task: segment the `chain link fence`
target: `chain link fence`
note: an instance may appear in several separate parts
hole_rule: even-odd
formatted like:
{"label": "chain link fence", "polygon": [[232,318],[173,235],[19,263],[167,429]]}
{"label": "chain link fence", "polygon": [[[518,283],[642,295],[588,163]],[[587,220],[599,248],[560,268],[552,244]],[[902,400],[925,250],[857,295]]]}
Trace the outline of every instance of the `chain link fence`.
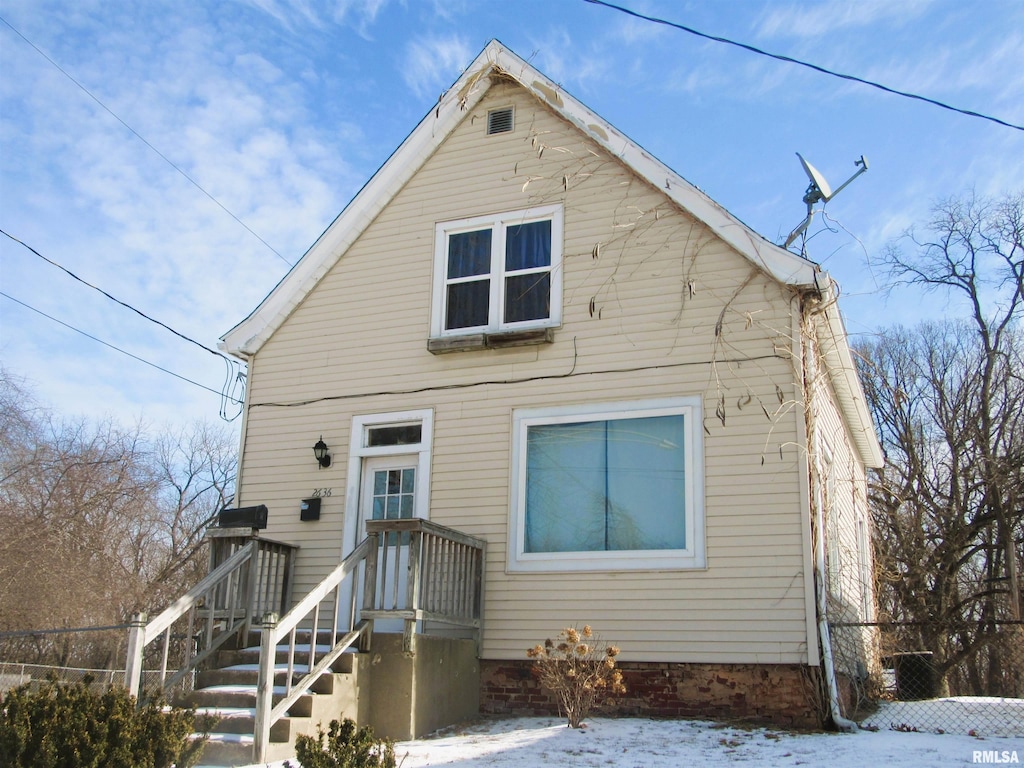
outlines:
{"label": "chain link fence", "polygon": [[1024,737],[1024,622],[996,621],[943,625],[909,622],[835,622],[829,623],[836,669],[840,680],[844,715],[866,728],[935,733],[957,733],[984,736]]}
{"label": "chain link fence", "polygon": [[[95,692],[102,692],[113,686],[125,686],[125,670],[128,625],[113,626],[0,632],[0,697],[9,690],[27,684],[35,689],[50,679],[71,683],[85,683]],[[186,644],[195,642],[195,638],[173,636],[169,648],[169,664],[167,676],[175,674],[177,660],[183,656]],[[155,669],[143,671],[140,690],[153,692],[162,688],[159,664],[153,663]],[[175,692],[188,693],[194,686],[194,675],[184,679]],[[158,654],[161,649],[150,649],[151,654]]]}
{"label": "chain link fence", "polygon": [[[4,662],[0,662],[0,695],[14,688],[26,685],[35,690],[45,682],[53,680],[69,683],[83,683],[96,692],[102,692],[114,686],[124,686],[124,670],[96,669]],[[144,672],[144,685],[157,685],[159,681],[159,672]]]}

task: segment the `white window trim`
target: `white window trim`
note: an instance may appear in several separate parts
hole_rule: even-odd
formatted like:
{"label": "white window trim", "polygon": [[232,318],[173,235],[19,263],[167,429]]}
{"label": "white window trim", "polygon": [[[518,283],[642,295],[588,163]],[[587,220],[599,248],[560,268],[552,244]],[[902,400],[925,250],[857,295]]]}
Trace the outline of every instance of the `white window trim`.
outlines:
{"label": "white window trim", "polygon": [[[563,209],[561,205],[557,204],[510,212],[463,219],[436,224],[431,333],[432,338],[556,327],[561,324],[562,294]],[[550,309],[550,317],[541,319],[509,323],[502,322],[504,306],[504,233],[507,227],[539,220],[551,220]],[[448,235],[488,228],[493,229],[489,308],[489,321],[487,325],[446,330],[444,326],[446,313],[448,244]]]}
{"label": "white window trim", "polygon": [[[430,469],[431,465],[433,409],[424,409],[354,416],[352,422],[348,464],[343,556],[359,543],[360,493],[363,460],[368,457],[396,455],[417,456],[416,496],[418,504],[422,499],[423,508],[429,515]],[[421,423],[421,438],[418,444],[395,445],[372,447],[365,445],[369,427],[392,426],[412,423]]]}
{"label": "white window trim", "polygon": [[[514,572],[620,571],[651,570],[698,570],[706,568],[705,543],[705,518],[702,402],[699,396],[668,399],[513,410],[511,488],[507,571]],[[605,552],[571,552],[525,553],[525,523],[527,446],[526,431],[529,426],[596,420],[655,417],[667,415],[684,415],[686,431],[684,450],[686,485],[686,539],[688,547],[682,550],[624,550]]]}
{"label": "white window trim", "polygon": [[843,594],[842,518],[841,513],[842,508],[838,501],[838,491],[837,470],[834,451],[827,441],[821,441],[822,466],[822,502],[824,515],[827,580],[830,593],[841,601]]}
{"label": "white window trim", "polygon": [[861,604],[862,620],[868,622],[875,622],[874,597],[874,574],[870,532],[867,518],[858,500],[856,515],[856,531],[859,577],[861,584]]}

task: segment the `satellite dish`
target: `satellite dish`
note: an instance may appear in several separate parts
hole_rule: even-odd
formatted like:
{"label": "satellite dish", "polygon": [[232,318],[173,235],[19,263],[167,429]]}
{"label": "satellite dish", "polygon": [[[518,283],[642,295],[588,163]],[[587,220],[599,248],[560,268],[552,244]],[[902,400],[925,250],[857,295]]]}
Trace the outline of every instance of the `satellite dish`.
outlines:
{"label": "satellite dish", "polygon": [[[811,183],[804,198],[805,203],[812,204],[820,200],[827,201],[831,198],[832,194],[831,189],[827,182],[817,169],[803,158],[800,153],[796,153],[805,172]],[[810,201],[808,197],[814,197]]]}
{"label": "satellite dish", "polygon": [[808,228],[816,212],[813,206],[817,202],[827,203],[861,174],[868,170],[868,162],[863,155],[854,163],[858,170],[833,192],[825,177],[799,153],[796,153],[810,182],[802,200],[807,206],[807,217],[790,234],[783,245],[787,249],[796,238]]}

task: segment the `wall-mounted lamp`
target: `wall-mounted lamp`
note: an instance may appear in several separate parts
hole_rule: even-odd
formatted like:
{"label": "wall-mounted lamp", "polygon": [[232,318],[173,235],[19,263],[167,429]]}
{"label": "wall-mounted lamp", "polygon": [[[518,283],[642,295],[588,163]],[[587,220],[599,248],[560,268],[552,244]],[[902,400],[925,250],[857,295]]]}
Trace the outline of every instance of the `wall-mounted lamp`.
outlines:
{"label": "wall-mounted lamp", "polygon": [[313,448],[314,455],[318,463],[321,468],[328,468],[331,464],[331,458],[328,452],[328,447],[323,440],[322,435]]}

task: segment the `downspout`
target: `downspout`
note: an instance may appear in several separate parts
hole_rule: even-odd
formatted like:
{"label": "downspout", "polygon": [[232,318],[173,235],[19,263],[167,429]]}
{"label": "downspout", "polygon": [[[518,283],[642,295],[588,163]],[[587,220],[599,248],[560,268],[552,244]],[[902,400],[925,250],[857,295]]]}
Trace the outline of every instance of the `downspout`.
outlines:
{"label": "downspout", "polygon": [[813,324],[801,322],[804,340],[804,389],[806,417],[808,432],[807,444],[813,451],[814,482],[813,499],[815,522],[813,535],[815,588],[817,600],[818,630],[831,717],[836,727],[844,732],[855,732],[860,728],[856,723],[844,717],[841,712],[835,666],[827,617],[827,598],[825,576],[826,568],[824,538],[824,507],[822,493],[822,471],[816,421],[812,411],[815,403],[814,392],[818,373]]}
{"label": "downspout", "polygon": [[827,618],[826,586],[825,582],[824,525],[824,518],[820,478],[822,477],[819,454],[816,446],[814,460],[816,478],[814,494],[815,516],[814,548],[815,552],[815,582],[817,598],[818,629],[823,659],[823,667],[827,684],[831,716],[835,725],[842,731],[855,732],[860,728],[856,723],[842,716],[840,706],[837,681]]}

